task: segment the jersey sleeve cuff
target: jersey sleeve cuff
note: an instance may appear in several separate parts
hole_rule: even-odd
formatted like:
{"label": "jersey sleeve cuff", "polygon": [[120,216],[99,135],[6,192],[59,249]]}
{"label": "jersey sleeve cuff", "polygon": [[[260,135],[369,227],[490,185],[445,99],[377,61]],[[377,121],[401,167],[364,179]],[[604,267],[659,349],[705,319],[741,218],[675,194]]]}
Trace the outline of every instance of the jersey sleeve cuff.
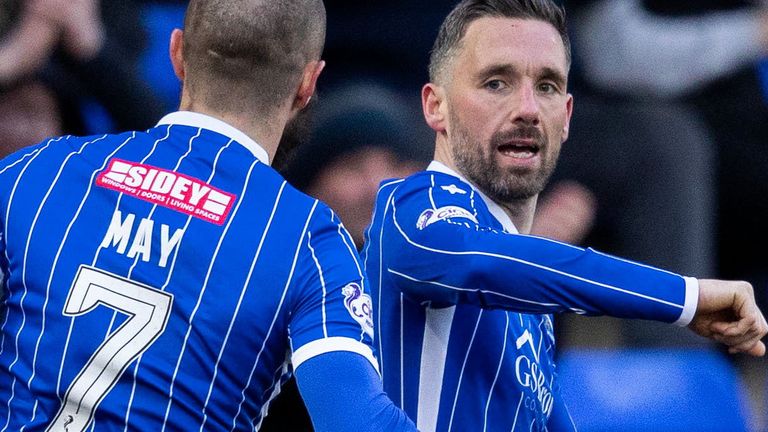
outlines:
{"label": "jersey sleeve cuff", "polygon": [[688,325],[692,320],[697,309],[699,296],[699,285],[697,279],[689,277],[684,277],[685,283],[685,301],[681,315],[674,324],[683,327]]}
{"label": "jersey sleeve cuff", "polygon": [[327,338],[315,340],[302,346],[297,350],[293,352],[291,359],[294,371],[304,362],[319,355],[330,352],[343,351],[356,353],[361,355],[367,359],[372,365],[378,374],[380,375],[379,367],[371,349],[369,346],[354,339],[345,337],[329,337]]}

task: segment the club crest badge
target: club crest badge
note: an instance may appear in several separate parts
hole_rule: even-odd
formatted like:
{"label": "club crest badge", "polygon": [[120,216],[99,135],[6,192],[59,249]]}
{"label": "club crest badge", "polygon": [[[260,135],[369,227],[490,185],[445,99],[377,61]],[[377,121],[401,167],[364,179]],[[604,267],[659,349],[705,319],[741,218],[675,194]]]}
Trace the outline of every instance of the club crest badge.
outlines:
{"label": "club crest badge", "polygon": [[367,294],[363,293],[360,285],[356,283],[350,283],[341,289],[344,296],[344,305],[352,317],[358,322],[369,337],[373,338],[373,319],[372,298]]}

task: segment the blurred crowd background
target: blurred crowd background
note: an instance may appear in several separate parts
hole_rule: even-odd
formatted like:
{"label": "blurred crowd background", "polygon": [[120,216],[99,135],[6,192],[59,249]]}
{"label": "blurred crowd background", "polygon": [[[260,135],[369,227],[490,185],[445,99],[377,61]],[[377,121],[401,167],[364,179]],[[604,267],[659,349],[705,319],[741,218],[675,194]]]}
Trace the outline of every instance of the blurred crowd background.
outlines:
{"label": "blurred crowd background", "polygon": [[[754,0],[565,0],[575,57],[569,85],[575,97],[575,117],[555,177],[541,198],[534,233],[593,248],[691,275],[752,281],[763,310],[768,311],[768,18],[768,4]],[[274,165],[298,188],[325,201],[337,212],[361,248],[379,181],[423,169],[431,159],[434,137],[420,116],[420,88],[427,80],[427,61],[438,27],[457,0],[398,0],[376,1],[327,0],[328,32],[324,57],[328,63],[312,106],[291,125]],[[2,155],[57,134],[91,134],[151,127],[164,113],[176,110],[181,90],[166,55],[170,30],[182,26],[185,1],[95,0],[0,0],[0,151]],[[680,329],[646,323],[567,316],[558,323],[564,393],[573,395],[574,417],[584,430],[768,430],[766,360],[731,356]],[[278,401],[274,421],[283,409],[300,431],[299,401],[293,398]]]}

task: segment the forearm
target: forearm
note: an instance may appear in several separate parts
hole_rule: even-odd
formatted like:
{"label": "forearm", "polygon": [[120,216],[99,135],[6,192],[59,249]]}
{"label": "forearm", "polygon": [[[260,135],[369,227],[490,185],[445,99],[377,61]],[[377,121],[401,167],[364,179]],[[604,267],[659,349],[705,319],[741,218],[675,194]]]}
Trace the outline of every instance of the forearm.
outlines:
{"label": "forearm", "polygon": [[402,431],[416,431],[416,427],[401,410],[397,408],[384,392],[380,378],[368,360],[362,356],[349,352],[330,352],[312,358],[302,363],[296,371],[297,383],[312,420],[315,430],[319,432],[326,431],[342,432],[375,431],[397,432]]}
{"label": "forearm", "polygon": [[417,302],[430,302],[434,305],[467,303],[486,308],[499,308],[529,313],[551,313],[569,311],[591,315],[608,315],[617,317],[646,319],[687,324],[696,308],[697,283],[672,273],[620,259],[591,250],[587,250],[532,236],[515,235],[474,227],[469,223],[441,222],[420,230],[405,230],[395,217],[391,237],[399,240],[388,244],[384,254],[389,277],[396,278],[404,293]]}

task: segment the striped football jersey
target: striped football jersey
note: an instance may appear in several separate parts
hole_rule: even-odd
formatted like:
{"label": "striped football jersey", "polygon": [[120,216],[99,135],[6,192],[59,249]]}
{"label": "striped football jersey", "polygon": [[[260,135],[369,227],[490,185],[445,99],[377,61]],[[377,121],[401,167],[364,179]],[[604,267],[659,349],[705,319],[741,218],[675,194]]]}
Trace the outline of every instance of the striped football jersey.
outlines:
{"label": "striped football jersey", "polygon": [[371,316],[367,282],[349,234],[329,208],[291,188],[268,164],[268,154],[247,136],[223,122],[200,114],[180,112],[167,115],[158,126],[147,131],[81,138],[71,136],[52,139],[9,156],[0,163],[1,267],[4,275],[0,311],[0,431],[41,430],[242,431],[258,429],[270,401],[279,393],[281,383],[304,361],[328,351],[352,351],[366,356],[373,364]]}
{"label": "striped football jersey", "polygon": [[374,305],[375,345],[386,392],[415,421],[420,431],[535,431],[575,429],[561,399],[554,359],[555,343],[551,314],[568,311],[582,314],[640,318],[688,324],[695,308],[698,284],[691,279],[596,252],[537,237],[520,234],[504,211],[449,168],[434,161],[429,170],[405,179],[384,182],[378,194],[373,221],[366,234],[363,261],[369,277]]}

